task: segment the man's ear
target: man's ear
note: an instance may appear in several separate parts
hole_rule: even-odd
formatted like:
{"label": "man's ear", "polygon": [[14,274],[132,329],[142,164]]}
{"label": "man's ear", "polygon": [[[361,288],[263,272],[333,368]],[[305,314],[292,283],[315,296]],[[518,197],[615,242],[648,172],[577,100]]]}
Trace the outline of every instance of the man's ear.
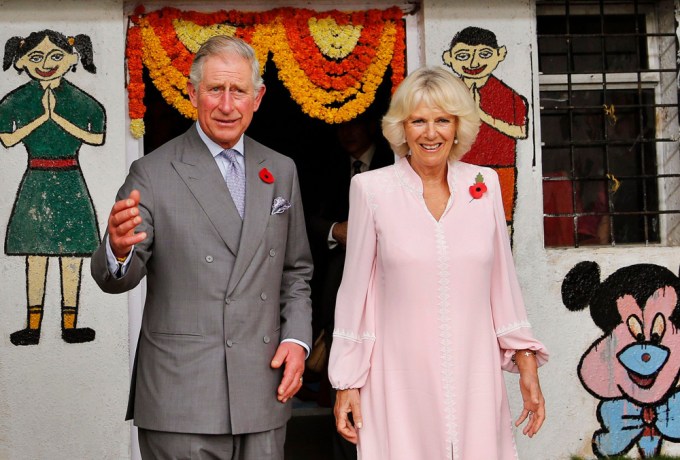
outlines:
{"label": "man's ear", "polygon": [[497,50],[499,58],[499,62],[504,60],[507,54],[507,50],[506,46],[502,46],[497,49]]}
{"label": "man's ear", "polygon": [[257,111],[259,107],[263,97],[266,91],[266,88],[264,84],[262,84],[258,92],[256,93],[254,103],[254,111]]}
{"label": "man's ear", "polygon": [[189,80],[187,83],[187,92],[189,96],[191,102],[194,107],[197,108],[198,95],[197,94],[197,89],[191,81]]}

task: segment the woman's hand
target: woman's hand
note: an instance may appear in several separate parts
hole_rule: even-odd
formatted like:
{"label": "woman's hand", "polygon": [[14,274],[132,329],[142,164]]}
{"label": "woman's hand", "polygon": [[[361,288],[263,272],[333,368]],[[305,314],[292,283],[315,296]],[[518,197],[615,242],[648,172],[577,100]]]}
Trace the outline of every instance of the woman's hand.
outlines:
{"label": "woman's hand", "polygon": [[[358,440],[358,435],[357,430],[363,426],[361,411],[360,395],[358,389],[348,389],[346,390],[338,390],[334,409],[334,413],[336,421],[336,429],[341,436],[350,442],[356,444]],[[350,413],[352,418],[350,420]]]}
{"label": "woman's hand", "polygon": [[516,421],[514,426],[518,426],[528,419],[528,421],[522,432],[532,438],[540,429],[545,419],[545,401],[540,386],[536,359],[533,353],[524,353],[523,350],[516,353],[516,360],[520,374],[520,379],[519,383],[521,393],[524,403],[522,412]]}

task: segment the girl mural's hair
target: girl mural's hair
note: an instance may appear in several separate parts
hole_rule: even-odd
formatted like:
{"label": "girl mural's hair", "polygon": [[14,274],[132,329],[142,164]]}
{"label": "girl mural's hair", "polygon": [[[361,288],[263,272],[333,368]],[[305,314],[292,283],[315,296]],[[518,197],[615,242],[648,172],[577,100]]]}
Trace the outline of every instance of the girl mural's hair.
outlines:
{"label": "girl mural's hair", "polygon": [[[50,30],[45,30],[37,32],[33,32],[27,38],[13,37],[6,42],[3,63],[3,70],[5,71],[19,59],[43,41],[46,37],[54,44],[69,54],[73,54],[75,49],[78,54],[85,70],[91,73],[96,73],[96,68],[93,62],[93,55],[92,44],[89,36],[81,34],[74,37],[67,37],[58,32]],[[76,71],[75,66],[71,70]],[[23,71],[19,69],[19,74]]]}

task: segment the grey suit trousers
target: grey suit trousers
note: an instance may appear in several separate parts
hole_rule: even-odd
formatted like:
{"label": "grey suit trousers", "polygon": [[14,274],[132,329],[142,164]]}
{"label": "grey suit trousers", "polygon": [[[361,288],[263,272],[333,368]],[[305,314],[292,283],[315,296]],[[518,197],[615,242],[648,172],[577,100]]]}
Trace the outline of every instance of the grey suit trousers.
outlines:
{"label": "grey suit trousers", "polygon": [[239,435],[232,435],[228,434],[214,435],[163,432],[139,428],[138,433],[140,450],[143,460],[283,460],[286,425],[279,428],[264,432]]}

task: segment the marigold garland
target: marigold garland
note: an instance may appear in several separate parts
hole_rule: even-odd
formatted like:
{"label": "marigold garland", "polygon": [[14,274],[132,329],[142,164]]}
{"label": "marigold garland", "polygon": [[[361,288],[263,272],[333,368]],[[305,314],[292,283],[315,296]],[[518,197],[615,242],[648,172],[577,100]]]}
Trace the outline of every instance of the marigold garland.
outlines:
{"label": "marigold garland", "polygon": [[[331,123],[341,123],[352,119],[364,112],[373,101],[378,87],[381,83],[394,49],[395,28],[393,24],[387,24],[374,60],[364,73],[363,78],[359,83],[359,87],[348,88],[344,91],[324,90],[315,85],[301,68],[296,65],[287,41],[281,38],[285,32],[282,27],[272,27],[274,40],[273,57],[279,71],[279,78],[290,92],[291,96],[301,107],[303,111],[312,117]],[[337,102],[341,105],[336,108]]]}
{"label": "marigold garland", "polygon": [[[314,84],[324,89],[342,90],[353,87],[359,87],[358,83],[370,64],[374,60],[384,27],[384,21],[367,22],[362,28],[361,33],[350,55],[341,60],[327,59],[312,36],[309,26],[309,22],[316,18],[313,11],[304,10],[293,14],[283,14],[282,19],[285,28],[288,45],[293,52],[295,60]],[[334,19],[337,24],[348,20],[336,11],[318,13],[324,19]],[[353,19],[358,24],[366,23],[365,15],[353,14]]]}
{"label": "marigold garland", "polygon": [[166,52],[162,44],[163,39],[156,34],[153,27],[146,19],[142,18],[140,22],[143,46],[142,53],[142,59],[154,84],[167,102],[177,109],[184,117],[196,119],[196,110],[189,100],[185,97],[188,71],[186,70],[186,74],[176,67]]}
{"label": "marigold garland", "polygon": [[405,71],[405,31],[402,11],[395,7],[385,10],[356,11],[347,13],[336,11],[315,12],[307,9],[281,8],[259,13],[220,11],[212,13],[186,12],[169,7],[146,14],[142,8],[136,9],[131,19],[133,26],[128,29],[126,55],[129,80],[128,84],[129,110],[132,135],[138,138],[144,134],[143,117],[146,109],[143,102],[145,88],[142,78],[143,67],[147,68],[151,79],[166,101],[188,118],[196,119],[196,110],[187,98],[186,85],[193,55],[203,41],[216,34],[234,35],[247,41],[254,49],[263,70],[270,55],[277,67],[279,78],[289,91],[291,96],[309,116],[331,123],[347,122],[365,111],[375,99],[375,95],[388,67],[392,68],[392,90],[403,80]]}
{"label": "marigold garland", "polygon": [[143,119],[146,108],[143,103],[144,91],[145,89],[142,76],[143,69],[142,54],[142,50],[141,29],[136,26],[128,29],[126,48],[127,65],[129,80],[127,87],[129,100],[129,115],[132,120],[139,119]]}

